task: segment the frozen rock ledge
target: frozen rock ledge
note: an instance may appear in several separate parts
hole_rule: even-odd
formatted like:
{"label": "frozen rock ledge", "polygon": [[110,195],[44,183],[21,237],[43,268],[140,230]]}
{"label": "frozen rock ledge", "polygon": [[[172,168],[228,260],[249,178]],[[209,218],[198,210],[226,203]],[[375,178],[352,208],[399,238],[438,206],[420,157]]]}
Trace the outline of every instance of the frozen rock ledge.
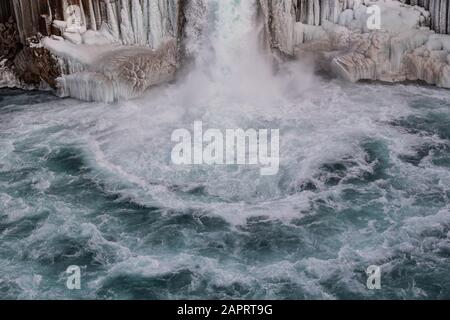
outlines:
{"label": "frozen rock ledge", "polygon": [[13,0],[2,0],[0,7],[0,86],[9,86],[39,89],[55,89],[59,95],[72,97],[89,101],[111,102],[123,99],[128,99],[141,95],[147,88],[173,79],[178,65],[178,47],[183,22],[181,12],[183,5],[182,0]]}
{"label": "frozen rock ledge", "polygon": [[68,96],[88,101],[98,101],[110,103],[119,100],[124,100],[139,96],[150,86],[157,85],[172,80],[177,69],[177,48],[175,40],[169,40],[163,44],[156,50],[146,47],[126,46],[114,44],[102,45],[75,44],[59,39],[46,38],[41,41],[46,49],[58,57],[64,74],[57,79],[57,91],[60,96]]}
{"label": "frozen rock ledge", "polygon": [[[437,34],[429,27],[436,26],[436,8],[434,0],[426,4],[434,14],[416,4],[426,3],[419,1],[408,1],[411,5],[403,4],[407,1],[383,0],[339,1],[335,0],[309,1],[274,0],[259,0],[265,24],[265,37],[270,48],[289,56],[296,56],[300,58],[308,54],[313,55],[320,68],[353,82],[364,79],[394,82],[409,80],[422,80],[440,87],[450,88],[450,34]],[[381,29],[370,30],[367,24],[370,14],[367,8],[376,4],[381,10]],[[447,11],[441,6],[441,14],[446,17]],[[447,31],[442,22],[439,30]]]}

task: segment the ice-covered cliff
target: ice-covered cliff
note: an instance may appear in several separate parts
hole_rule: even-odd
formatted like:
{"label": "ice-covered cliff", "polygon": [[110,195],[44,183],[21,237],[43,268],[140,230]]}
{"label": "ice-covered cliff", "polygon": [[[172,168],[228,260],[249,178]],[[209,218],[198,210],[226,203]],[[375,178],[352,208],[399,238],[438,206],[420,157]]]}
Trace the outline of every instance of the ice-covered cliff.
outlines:
{"label": "ice-covered cliff", "polygon": [[[261,10],[265,25],[265,37],[269,46],[278,51],[291,56],[313,53],[319,66],[351,81],[365,79],[391,81],[420,80],[443,87],[450,88],[450,35],[435,34],[434,29],[444,33],[449,32],[448,26],[449,0],[409,1],[383,0],[271,0],[260,0]],[[377,21],[372,19],[379,19],[380,25],[376,26]],[[375,27],[370,26],[370,22],[375,22]]]}
{"label": "ice-covered cliff", "polygon": [[[182,0],[4,0],[5,2],[0,9],[4,12],[0,16],[12,15],[16,24],[19,41],[24,48],[23,52],[47,52],[53,59],[44,60],[50,64],[45,69],[59,69],[59,72],[50,72],[55,78],[41,77],[38,82],[46,83],[55,88],[62,95],[88,100],[113,101],[137,96],[150,86],[172,79],[178,66],[178,53],[182,22]],[[27,69],[25,65],[13,57],[7,74],[16,73],[17,77],[13,82],[29,82],[23,76],[42,74],[42,70],[35,72]],[[20,67],[25,70],[19,74]],[[29,39],[37,40],[32,44]]]}
{"label": "ice-covered cliff", "polygon": [[[1,85],[54,88],[60,95],[107,102],[135,97],[151,86],[173,79],[181,61],[181,52],[191,58],[198,55],[198,46],[203,46],[202,33],[207,26],[204,17],[210,0],[3,0],[0,4],[0,29],[5,30],[0,37]],[[303,57],[312,53],[320,67],[351,81],[366,79],[390,81],[421,80],[443,87],[450,87],[450,28],[450,0],[257,0],[260,17],[266,46],[282,56]],[[380,26],[372,29],[368,24],[374,13],[367,9],[375,4],[380,8]],[[254,28],[255,37],[261,30]]]}
{"label": "ice-covered cliff", "polygon": [[[1,0],[9,3],[13,10],[22,42],[39,32],[44,36],[59,35],[74,43],[83,43],[93,40],[89,31],[98,31],[97,40],[105,41],[104,37],[109,41],[119,42],[125,45],[145,45],[156,48],[166,40],[176,37],[178,29],[178,12],[180,5],[180,0]],[[81,36],[88,31],[86,36]]]}

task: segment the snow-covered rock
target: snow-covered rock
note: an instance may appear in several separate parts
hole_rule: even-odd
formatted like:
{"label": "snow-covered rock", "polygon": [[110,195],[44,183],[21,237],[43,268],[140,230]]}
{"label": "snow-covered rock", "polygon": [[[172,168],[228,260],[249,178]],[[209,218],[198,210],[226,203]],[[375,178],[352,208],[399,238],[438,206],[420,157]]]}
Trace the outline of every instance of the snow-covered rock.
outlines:
{"label": "snow-covered rock", "polygon": [[425,45],[418,48],[409,53],[405,57],[404,62],[407,72],[406,76],[408,80],[423,80],[430,84],[435,84],[440,87],[450,88],[450,35],[432,35],[428,40]]}
{"label": "snow-covered rock", "polygon": [[111,102],[123,99],[129,99],[140,95],[150,86],[159,84],[173,79],[177,66],[177,48],[175,40],[170,40],[155,50],[147,47],[125,46],[116,44],[102,45],[76,45],[67,41],[45,38],[42,43],[49,51],[59,57],[63,75],[57,79],[58,94],[62,96],[68,96],[89,101]]}
{"label": "snow-covered rock", "polygon": [[[14,12],[14,17],[17,22],[18,37],[24,46],[23,50],[8,58],[9,64],[20,56],[19,67],[3,68],[3,72],[1,85],[13,85],[19,83],[13,79],[31,79],[33,83],[43,80],[49,82],[51,87],[57,87],[60,95],[73,97],[85,100],[110,102],[121,99],[127,99],[139,95],[150,86],[172,79],[178,64],[178,44],[181,31],[180,20],[181,0],[60,0],[46,1],[24,0],[1,0],[10,2]],[[43,45],[52,55],[45,61],[55,61],[53,66],[49,66],[44,70],[52,70],[51,76],[38,77],[35,71],[40,70],[40,62],[25,63],[22,55],[33,46],[28,42],[30,38],[42,39],[38,46]],[[57,68],[61,73],[56,82],[54,75]]]}
{"label": "snow-covered rock", "polygon": [[[430,13],[418,4],[425,5],[416,0],[413,6],[404,3],[413,1],[379,0],[326,0],[320,1],[260,0],[261,9],[265,24],[265,35],[270,47],[288,55],[300,57],[308,53],[314,53],[318,66],[352,82],[364,79],[394,82],[408,80],[423,80],[436,85],[449,88],[450,66],[447,58],[450,53],[447,35],[437,35],[430,28]],[[375,29],[368,23],[375,16],[371,9],[374,4],[379,11],[380,25]]]}

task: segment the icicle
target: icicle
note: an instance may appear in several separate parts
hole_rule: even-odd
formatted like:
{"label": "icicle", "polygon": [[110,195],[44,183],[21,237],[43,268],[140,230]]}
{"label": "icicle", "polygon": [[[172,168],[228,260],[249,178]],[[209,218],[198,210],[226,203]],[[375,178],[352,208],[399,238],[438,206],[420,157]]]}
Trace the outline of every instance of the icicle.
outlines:
{"label": "icicle", "polygon": [[330,2],[331,12],[331,18],[333,23],[338,23],[340,12],[346,9],[346,6],[344,4],[342,8],[340,8],[340,4],[335,2],[336,1],[331,0]]}
{"label": "icicle", "polygon": [[449,2],[449,6],[447,14],[448,14],[447,21],[447,33],[450,34],[450,4]]}
{"label": "icicle", "polygon": [[67,7],[68,9],[68,2],[67,0],[63,0],[62,4],[63,14],[64,20],[67,20],[68,16]]}
{"label": "icicle", "polygon": [[86,31],[87,27],[86,17],[85,12],[83,5],[83,1],[80,1],[80,7],[81,21],[82,25],[84,28],[83,32],[84,31]]}
{"label": "icicle", "polygon": [[92,0],[89,0],[89,10],[90,24],[90,28],[95,31],[97,30],[97,24],[95,16],[94,8],[93,5]]}
{"label": "icicle", "polygon": [[149,16],[149,43],[152,48],[156,49],[163,41],[162,36],[162,20],[161,13],[158,0],[149,0],[149,11],[150,15]]}
{"label": "icicle", "polygon": [[102,23],[102,18],[100,6],[99,0],[93,0],[95,3],[94,9],[96,20],[97,25],[97,29],[99,29],[101,27]]}
{"label": "icicle", "polygon": [[178,27],[178,18],[177,20],[178,12],[178,1],[176,0],[169,0],[168,5],[168,9],[169,13],[168,14],[171,34],[172,36],[176,36]]}
{"label": "icicle", "polygon": [[53,15],[50,3],[50,0],[47,0],[48,11],[49,13],[49,18],[48,16],[49,21],[53,21]]}
{"label": "icicle", "polygon": [[107,14],[108,20],[109,31],[110,31],[112,36],[117,40],[121,39],[120,38],[120,34],[119,27],[115,10],[113,7],[112,3],[110,1],[106,1]]}
{"label": "icicle", "polygon": [[143,0],[143,18],[144,28],[145,36],[144,34],[146,44],[148,44],[149,38],[148,39],[149,21],[149,0]]}
{"label": "icicle", "polygon": [[314,24],[316,25],[320,25],[320,5],[319,0],[314,0]]}
{"label": "icicle", "polygon": [[129,8],[129,4],[128,0],[122,0],[121,17],[121,24],[120,26],[122,42],[126,45],[130,45],[134,43],[134,36],[132,27],[131,22],[131,14]]}
{"label": "icicle", "polygon": [[449,0],[441,0],[440,3],[439,22],[439,29],[437,30],[439,33],[443,33],[443,34],[447,32],[447,20],[446,22],[447,14],[447,1]]}
{"label": "icicle", "polygon": [[314,9],[312,1],[309,1],[307,4],[307,6],[308,10],[306,23],[312,25],[314,24]]}
{"label": "icicle", "polygon": [[321,15],[320,22],[321,20],[321,24],[325,21],[329,20],[329,15],[330,11],[329,4],[328,0],[321,0],[320,6],[321,5],[320,11]]}
{"label": "icicle", "polygon": [[144,46],[146,43],[146,35],[144,30],[143,13],[142,8],[140,2],[140,0],[132,0],[132,23],[134,34],[134,42],[137,44]]}

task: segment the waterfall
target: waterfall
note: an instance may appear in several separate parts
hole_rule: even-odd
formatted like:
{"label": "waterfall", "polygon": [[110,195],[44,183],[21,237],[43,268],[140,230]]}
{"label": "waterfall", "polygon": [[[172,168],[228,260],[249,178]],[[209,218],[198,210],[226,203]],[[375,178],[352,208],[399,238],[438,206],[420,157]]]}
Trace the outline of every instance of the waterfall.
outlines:
{"label": "waterfall", "polygon": [[255,1],[251,0],[242,0],[238,1],[232,0],[213,0],[208,2],[208,12],[207,16],[208,22],[207,37],[201,52],[200,53],[201,64],[210,54],[212,49],[214,54],[211,71],[216,72],[216,76],[225,76],[237,73],[241,70],[239,61],[246,60],[246,57],[251,56],[256,59],[259,55],[256,45],[255,28],[256,24],[255,7]]}
{"label": "waterfall", "polygon": [[179,73],[177,80],[177,90],[173,90],[169,93],[188,106],[197,107],[201,105],[208,105],[208,112],[227,112],[229,105],[243,103],[262,108],[266,105],[279,103],[292,93],[292,86],[298,92],[302,91],[304,87],[312,83],[312,68],[304,66],[302,62],[298,61],[287,62],[282,66],[275,67],[272,53],[264,48],[262,40],[264,25],[259,13],[257,0],[190,0],[185,8],[186,24],[184,28],[184,42],[185,58],[183,62],[183,72]]}
{"label": "waterfall", "polygon": [[186,49],[188,58],[194,57],[194,65],[188,76],[186,83],[205,83],[202,95],[225,95],[234,100],[244,96],[258,97],[267,89],[269,93],[275,87],[271,65],[260,45],[259,36],[261,27],[257,15],[257,2],[253,0],[212,0],[208,1],[192,0],[186,8]]}

